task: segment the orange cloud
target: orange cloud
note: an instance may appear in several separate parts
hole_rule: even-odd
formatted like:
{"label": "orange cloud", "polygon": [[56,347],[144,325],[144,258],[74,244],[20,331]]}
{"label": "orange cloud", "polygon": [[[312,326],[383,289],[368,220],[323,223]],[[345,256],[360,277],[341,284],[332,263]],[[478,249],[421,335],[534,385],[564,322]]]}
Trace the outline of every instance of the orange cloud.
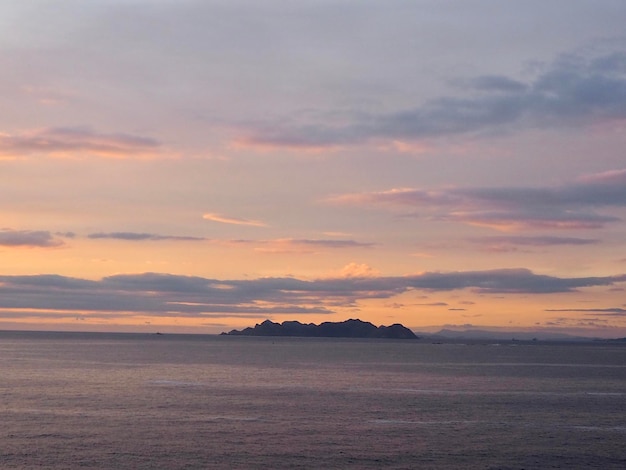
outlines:
{"label": "orange cloud", "polygon": [[261,221],[248,219],[225,216],[220,214],[214,213],[207,213],[202,216],[203,219],[215,222],[227,224],[242,225],[248,226],[263,227],[267,226],[267,224]]}
{"label": "orange cloud", "polygon": [[364,263],[356,263],[352,262],[345,266],[337,273],[340,278],[375,278],[381,275],[381,272]]}

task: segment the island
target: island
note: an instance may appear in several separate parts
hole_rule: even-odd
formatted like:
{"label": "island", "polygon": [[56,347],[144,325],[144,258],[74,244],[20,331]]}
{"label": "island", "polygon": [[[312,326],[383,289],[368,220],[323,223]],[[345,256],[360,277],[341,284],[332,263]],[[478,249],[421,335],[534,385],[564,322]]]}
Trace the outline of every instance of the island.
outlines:
{"label": "island", "polygon": [[242,330],[233,330],[227,333],[223,331],[222,335],[241,336],[271,336],[294,337],[318,337],[341,338],[373,338],[396,339],[419,339],[411,330],[400,324],[393,324],[389,326],[375,326],[374,324],[357,319],[350,319],[342,322],[324,322],[318,325],[312,323],[304,324],[298,321],[286,321],[282,323],[277,323],[267,320],[252,327],[248,327]]}

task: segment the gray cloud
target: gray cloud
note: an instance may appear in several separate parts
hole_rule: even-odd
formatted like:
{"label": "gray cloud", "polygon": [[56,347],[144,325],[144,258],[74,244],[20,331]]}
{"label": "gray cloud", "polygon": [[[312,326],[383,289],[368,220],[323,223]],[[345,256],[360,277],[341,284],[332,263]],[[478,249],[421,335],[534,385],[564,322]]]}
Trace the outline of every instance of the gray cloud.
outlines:
{"label": "gray cloud", "polygon": [[66,238],[75,238],[76,236],[77,235],[73,232],[56,232],[55,235]]}
{"label": "gray cloud", "polygon": [[0,276],[0,280],[9,284],[14,288],[19,290],[22,289],[27,290],[43,288],[44,289],[49,288],[58,289],[78,290],[96,288],[99,282],[51,274],[43,274],[41,275],[28,275]]}
{"label": "gray cloud", "polygon": [[372,243],[366,243],[353,240],[339,239],[299,239],[288,238],[284,239],[262,240],[250,242],[258,245],[257,250],[262,252],[273,253],[297,253],[312,254],[318,252],[319,250],[332,249],[363,248],[368,248],[375,245]]}
{"label": "gray cloud", "polygon": [[600,240],[593,239],[570,237],[544,236],[489,236],[485,237],[475,238],[472,241],[492,247],[497,246],[504,246],[513,245],[539,247],[545,246],[566,245],[582,245],[597,244]]}
{"label": "gray cloud", "polygon": [[626,118],[626,53],[618,52],[587,58],[573,54],[561,56],[548,66],[532,81],[524,83],[510,77],[495,75],[480,76],[466,81],[465,96],[441,97],[408,109],[387,113],[375,114],[363,112],[354,113],[347,124],[345,114],[333,124],[313,122],[299,127],[293,127],[280,123],[262,126],[258,132],[244,139],[254,143],[282,146],[315,147],[362,143],[374,139],[406,140],[497,131],[504,132],[513,127],[578,127],[605,120]]}
{"label": "gray cloud", "polygon": [[86,236],[91,239],[111,239],[127,241],[205,241],[220,242],[228,244],[232,244],[257,245],[262,251],[275,252],[291,252],[295,251],[306,252],[312,252],[311,249],[333,249],[356,248],[365,248],[374,246],[374,243],[359,242],[355,240],[345,239],[298,239],[292,238],[270,239],[263,239],[259,240],[247,239],[220,240],[201,237],[164,235],[151,233],[135,232],[96,232]]}
{"label": "gray cloud", "polygon": [[281,313],[300,314],[320,314],[331,313],[330,309],[317,305],[295,305],[285,301],[270,306],[258,301],[254,294],[239,290],[227,292],[233,285],[202,278],[161,274],[145,274],[136,276],[115,276],[97,281],[92,281],[55,275],[13,276],[0,276],[0,293],[3,297],[0,301],[0,309],[26,309],[47,311],[124,313],[128,312],[161,316],[202,316],[215,314],[236,315],[263,314],[268,315]]}
{"label": "gray cloud", "polygon": [[572,292],[582,287],[603,286],[626,280],[626,275],[603,277],[571,278],[561,278],[535,274],[531,271],[526,269],[504,269],[499,270],[447,273],[427,273],[411,278],[409,285],[414,288],[436,290],[453,290],[470,288],[480,293],[525,293],[534,294],[568,292]]}
{"label": "gray cloud", "polygon": [[437,220],[456,221],[500,228],[537,228],[578,229],[601,228],[607,223],[619,221],[617,217],[595,213],[594,209],[605,207],[626,207],[626,168],[598,174],[590,175],[557,187],[514,187],[454,188],[434,190],[407,188],[368,193],[348,194],[330,198],[329,202],[370,206],[375,205],[400,208],[410,208],[414,210],[405,215],[415,216],[428,215]]}
{"label": "gray cloud", "polygon": [[62,245],[65,243],[60,239],[55,237],[51,232],[47,231],[10,230],[7,229],[0,231],[0,246],[17,247],[40,247],[44,248],[57,247]]}
{"label": "gray cloud", "polygon": [[374,245],[373,243],[368,243],[360,242],[353,240],[322,239],[286,239],[291,243],[298,245],[313,246],[329,248],[339,248],[362,247],[370,247]]}
{"label": "gray cloud", "polygon": [[476,90],[494,93],[495,92],[514,93],[523,92],[528,90],[528,86],[521,82],[507,77],[495,75],[486,75],[471,79],[466,82],[469,88],[472,88]]}
{"label": "gray cloud", "polygon": [[376,245],[375,243],[360,242],[355,240],[347,239],[307,239],[285,238],[278,238],[276,239],[263,239],[259,240],[247,239],[238,239],[225,241],[226,243],[233,244],[242,244],[254,246],[256,251],[273,254],[293,253],[298,254],[313,254],[323,250],[331,249],[370,248]]}
{"label": "gray cloud", "polygon": [[619,169],[601,173],[584,176],[565,185],[549,188],[475,188],[458,190],[458,195],[477,200],[498,201],[500,206],[519,205],[522,201],[530,205],[537,204],[544,204],[549,206],[568,205],[613,206],[626,206],[626,169]]}
{"label": "gray cloud", "polygon": [[613,308],[602,308],[578,309],[547,309],[544,311],[551,312],[576,312],[593,314],[597,316],[626,316],[626,309],[617,307]]}
{"label": "gray cloud", "polygon": [[94,281],[56,275],[0,276],[0,309],[7,310],[23,309],[28,310],[79,312],[131,312],[150,315],[179,316],[274,314],[318,314],[331,313],[334,307],[354,306],[359,300],[371,298],[389,298],[410,290],[446,291],[467,289],[486,294],[543,294],[572,292],[584,287],[609,286],[626,281],[626,274],[613,276],[576,278],[565,278],[536,274],[526,269],[503,269],[497,270],[438,273],[434,272],[408,276],[302,280],[294,278],[262,278],[250,280],[219,280],[200,277],[153,273],[117,275]]}
{"label": "gray cloud", "polygon": [[149,233],[125,232],[111,232],[107,233],[100,232],[87,235],[89,239],[112,239],[130,241],[198,241],[206,241],[207,239],[202,237],[182,236],[177,236],[161,235]]}

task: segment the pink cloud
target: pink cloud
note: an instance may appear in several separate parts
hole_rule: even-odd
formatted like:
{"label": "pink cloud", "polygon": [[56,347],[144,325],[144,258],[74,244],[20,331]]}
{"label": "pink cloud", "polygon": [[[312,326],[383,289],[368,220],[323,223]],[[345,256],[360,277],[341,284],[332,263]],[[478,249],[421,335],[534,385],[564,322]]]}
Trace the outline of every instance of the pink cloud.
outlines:
{"label": "pink cloud", "polygon": [[578,180],[583,184],[591,185],[598,184],[610,185],[621,184],[626,185],[626,169],[621,169],[617,170],[612,170],[604,172],[581,176]]}
{"label": "pink cloud", "polygon": [[153,156],[159,151],[161,144],[156,140],[149,138],[120,133],[109,134],[95,132],[87,128],[79,127],[75,128],[48,128],[29,130],[11,134],[0,133],[0,155],[13,158],[37,154],[41,154],[56,157],[79,156],[83,155],[116,158]]}
{"label": "pink cloud", "polygon": [[366,207],[379,206],[406,217],[425,217],[435,220],[459,222],[507,231],[534,229],[599,229],[609,223],[620,221],[617,217],[596,212],[597,208],[626,207],[626,169],[621,169],[594,175],[588,175],[555,187],[479,187],[426,189],[422,188],[395,188],[381,191],[338,195],[327,199],[328,203],[362,206]]}

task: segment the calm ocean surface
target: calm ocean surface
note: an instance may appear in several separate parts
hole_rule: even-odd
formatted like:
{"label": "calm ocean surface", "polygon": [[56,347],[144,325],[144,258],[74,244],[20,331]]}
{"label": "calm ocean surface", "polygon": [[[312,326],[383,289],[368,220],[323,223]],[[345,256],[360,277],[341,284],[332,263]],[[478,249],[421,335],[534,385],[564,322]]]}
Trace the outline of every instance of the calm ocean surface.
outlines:
{"label": "calm ocean surface", "polygon": [[512,343],[433,344],[421,341],[258,338],[180,335],[85,334],[0,332],[0,469],[22,468],[164,469],[387,468],[493,468],[506,469],[575,468],[624,469],[626,465],[626,345],[605,343],[566,344],[544,343]]}

